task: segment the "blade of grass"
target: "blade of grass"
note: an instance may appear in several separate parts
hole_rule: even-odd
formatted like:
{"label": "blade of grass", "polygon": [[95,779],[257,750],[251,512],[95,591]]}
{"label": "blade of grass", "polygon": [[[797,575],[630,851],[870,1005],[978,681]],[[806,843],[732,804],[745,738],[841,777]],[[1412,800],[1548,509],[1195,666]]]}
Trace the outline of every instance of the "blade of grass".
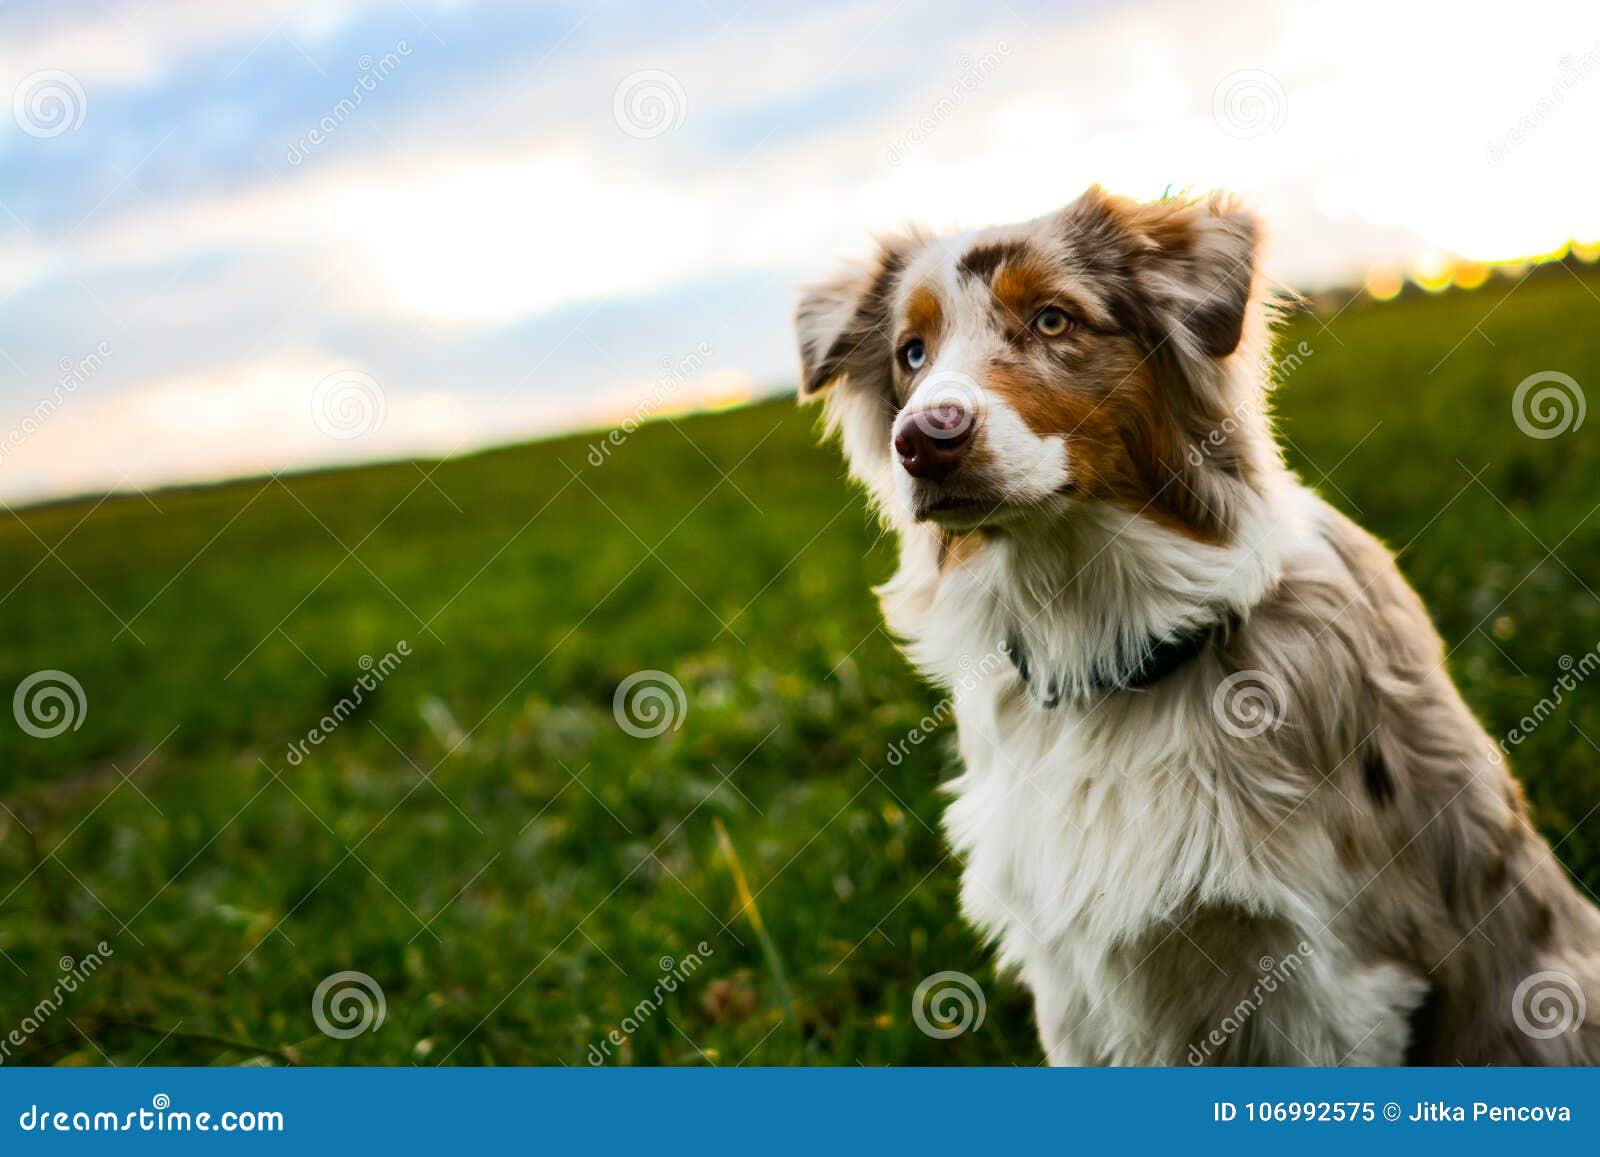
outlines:
{"label": "blade of grass", "polygon": [[785,1016],[791,1024],[799,1025],[795,1013],[792,994],[780,953],[765,925],[734,846],[720,817],[714,817],[713,824],[720,849],[728,865],[740,902],[739,911],[745,914],[761,945],[773,978]]}

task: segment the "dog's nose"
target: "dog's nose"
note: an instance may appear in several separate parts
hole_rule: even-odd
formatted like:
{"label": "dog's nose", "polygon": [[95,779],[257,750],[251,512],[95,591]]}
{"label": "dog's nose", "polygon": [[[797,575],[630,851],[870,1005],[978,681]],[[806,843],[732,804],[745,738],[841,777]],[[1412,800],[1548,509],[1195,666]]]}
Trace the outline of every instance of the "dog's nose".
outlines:
{"label": "dog's nose", "polygon": [[970,445],[973,423],[972,415],[959,404],[941,403],[903,415],[894,434],[894,447],[902,465],[912,477],[934,481],[942,480],[955,470]]}

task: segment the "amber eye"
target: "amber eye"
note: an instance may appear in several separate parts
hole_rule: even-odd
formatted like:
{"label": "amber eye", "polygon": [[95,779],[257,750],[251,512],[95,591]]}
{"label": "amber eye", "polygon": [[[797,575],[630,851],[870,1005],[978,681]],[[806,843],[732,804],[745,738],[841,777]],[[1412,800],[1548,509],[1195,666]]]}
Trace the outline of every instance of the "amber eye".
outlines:
{"label": "amber eye", "polygon": [[1058,307],[1048,306],[1041,310],[1034,319],[1033,328],[1040,335],[1047,338],[1060,337],[1068,332],[1072,325],[1072,320],[1066,312]]}

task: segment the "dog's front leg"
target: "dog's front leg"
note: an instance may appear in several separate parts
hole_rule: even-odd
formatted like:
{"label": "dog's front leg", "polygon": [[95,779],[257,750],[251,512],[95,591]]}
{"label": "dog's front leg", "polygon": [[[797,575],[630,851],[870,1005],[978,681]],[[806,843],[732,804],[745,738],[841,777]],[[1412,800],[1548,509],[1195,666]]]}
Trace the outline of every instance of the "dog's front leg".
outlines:
{"label": "dog's front leg", "polygon": [[1096,1062],[1083,1046],[1082,1023],[1087,1010],[1081,999],[1068,992],[1060,979],[1051,975],[1047,968],[1024,968],[1023,978],[1034,997],[1034,1010],[1040,1041],[1048,1064],[1059,1067],[1082,1066]]}

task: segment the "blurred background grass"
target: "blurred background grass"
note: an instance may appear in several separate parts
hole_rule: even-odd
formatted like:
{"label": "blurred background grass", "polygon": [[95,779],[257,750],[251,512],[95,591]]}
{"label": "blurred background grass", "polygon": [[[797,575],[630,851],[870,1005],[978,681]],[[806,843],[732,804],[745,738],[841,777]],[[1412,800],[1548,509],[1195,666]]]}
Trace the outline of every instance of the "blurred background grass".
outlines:
{"label": "blurred background grass", "polygon": [[[56,982],[61,964],[104,940],[115,954],[8,1058],[8,1063],[358,1063],[578,1064],[654,990],[663,968],[706,945],[703,966],[607,1055],[607,1063],[1038,1063],[1025,995],[990,972],[986,952],[956,916],[957,871],[937,835],[938,785],[952,767],[947,735],[886,758],[936,700],[895,654],[867,589],[892,570],[892,553],[815,431],[815,414],[783,401],[642,428],[595,467],[584,436],[474,455],[25,509],[0,523],[0,575],[7,612],[0,687],[48,667],[71,673],[87,697],[81,727],[46,740],[25,735],[8,714],[0,727],[0,1032],[20,1022]],[[1498,737],[1548,694],[1562,667],[1600,642],[1600,540],[1594,424],[1538,441],[1512,422],[1512,389],[1539,369],[1600,382],[1597,278],[1555,265],[1524,283],[1297,317],[1282,346],[1307,348],[1277,399],[1293,463],[1328,498],[1391,543],[1430,606],[1468,700]],[[1581,881],[1600,889],[1595,805],[1600,769],[1600,689],[1582,687],[1514,753],[1540,826]],[[983,1026],[944,1041],[920,1033],[909,1015],[918,981],[942,969],[973,973],[988,999]],[[343,1041],[316,1030],[311,996],[324,976],[353,968],[374,977],[387,999],[382,1027]],[[652,739],[627,735],[612,716],[618,683],[646,668],[671,673],[688,700],[680,726]],[[411,651],[362,708],[295,766],[288,749],[402,639]]]}

